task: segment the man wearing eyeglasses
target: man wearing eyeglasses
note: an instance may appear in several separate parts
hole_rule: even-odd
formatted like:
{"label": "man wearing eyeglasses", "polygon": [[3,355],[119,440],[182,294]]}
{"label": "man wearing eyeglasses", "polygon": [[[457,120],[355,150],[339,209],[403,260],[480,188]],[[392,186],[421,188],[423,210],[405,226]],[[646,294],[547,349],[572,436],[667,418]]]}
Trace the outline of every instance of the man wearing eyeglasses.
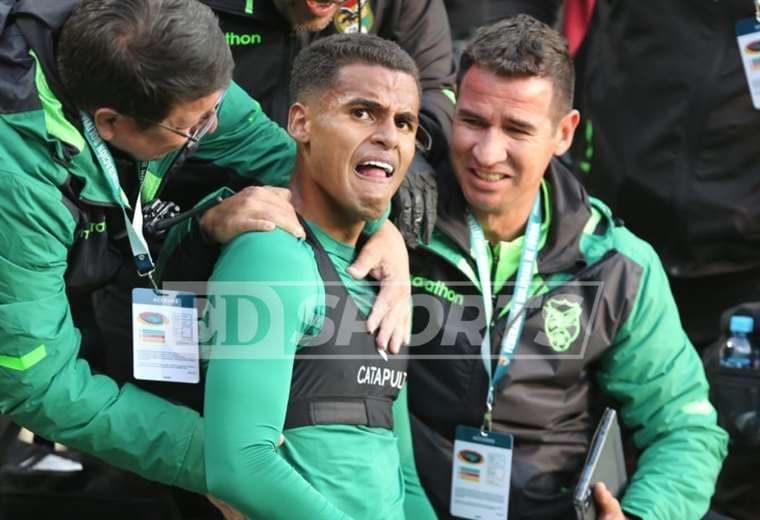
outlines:
{"label": "man wearing eyeglasses", "polygon": [[[105,345],[95,335],[91,297],[94,289],[125,275],[133,280],[139,274],[147,285],[154,266],[139,223],[140,207],[155,198],[175,164],[191,149],[198,159],[254,179],[260,184],[283,186],[289,181],[296,149],[287,134],[265,116],[257,104],[232,82],[233,59],[213,12],[195,0],[0,0],[0,193],[0,404],[0,413],[41,436],[94,455],[153,480],[204,493],[203,426],[199,415],[127,384],[120,388],[112,378],[94,374],[80,355],[87,355],[96,370]],[[303,233],[283,192],[259,189],[250,198],[263,210],[250,212],[248,228],[277,225],[296,234]],[[117,318],[128,323],[129,314]]]}
{"label": "man wearing eyeglasses", "polygon": [[183,130],[184,126],[174,126],[161,122],[147,120],[140,118],[135,118],[141,122],[161,128],[170,132],[184,139],[189,144],[197,144],[204,135],[215,130],[219,109],[223,100],[225,92],[222,92],[218,97],[216,104],[202,116],[200,120],[194,125],[186,128],[189,130]]}

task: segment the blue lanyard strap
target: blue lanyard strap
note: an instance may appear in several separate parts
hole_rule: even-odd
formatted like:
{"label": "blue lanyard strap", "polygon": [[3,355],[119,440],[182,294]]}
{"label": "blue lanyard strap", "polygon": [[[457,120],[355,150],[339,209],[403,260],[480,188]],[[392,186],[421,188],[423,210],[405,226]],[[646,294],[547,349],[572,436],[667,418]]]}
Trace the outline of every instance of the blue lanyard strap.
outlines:
{"label": "blue lanyard strap", "polygon": [[152,276],[155,267],[143,234],[143,219],[141,195],[141,190],[138,190],[138,197],[135,205],[133,222],[129,219],[125,207],[129,203],[120,185],[117,170],[112,155],[98,133],[94,123],[88,114],[80,111],[80,117],[82,121],[86,139],[94,150],[95,156],[104,172],[111,188],[114,201],[121,208],[132,254],[138,273],[141,277],[149,277],[155,288]]}
{"label": "blue lanyard strap", "polygon": [[485,369],[489,379],[489,386],[486,404],[486,411],[481,431],[484,435],[491,430],[491,421],[495,387],[506,374],[510,363],[516,352],[523,329],[525,318],[524,308],[526,303],[538,254],[542,217],[540,190],[534,200],[526,228],[524,243],[517,272],[511,308],[508,317],[509,327],[501,341],[499,358],[495,374],[492,372],[490,331],[493,325],[493,303],[490,272],[487,262],[486,240],[482,228],[472,214],[468,212],[468,223],[483,296],[486,321],[486,326],[481,348],[481,355]]}

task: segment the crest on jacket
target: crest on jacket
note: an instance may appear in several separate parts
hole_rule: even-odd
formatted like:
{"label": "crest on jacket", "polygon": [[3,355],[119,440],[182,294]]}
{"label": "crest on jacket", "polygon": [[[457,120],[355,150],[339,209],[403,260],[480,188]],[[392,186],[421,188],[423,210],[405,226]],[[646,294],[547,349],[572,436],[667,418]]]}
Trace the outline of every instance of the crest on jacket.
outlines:
{"label": "crest on jacket", "polygon": [[542,311],[544,319],[544,332],[552,349],[557,352],[563,352],[567,351],[580,334],[581,327],[580,320],[582,309],[580,303],[572,301],[568,299],[552,298],[547,301],[544,305]]}
{"label": "crest on jacket", "polygon": [[359,0],[349,0],[335,12],[333,22],[338,33],[354,33],[359,32],[359,28],[361,23],[361,32],[365,33],[369,33],[374,23],[374,15],[371,8],[369,0],[361,0],[361,14],[359,11]]}

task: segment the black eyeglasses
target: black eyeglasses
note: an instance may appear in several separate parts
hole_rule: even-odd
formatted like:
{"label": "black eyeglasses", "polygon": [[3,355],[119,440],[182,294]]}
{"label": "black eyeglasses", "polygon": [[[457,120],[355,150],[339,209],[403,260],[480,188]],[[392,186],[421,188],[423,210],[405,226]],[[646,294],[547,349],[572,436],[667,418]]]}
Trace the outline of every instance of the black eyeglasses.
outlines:
{"label": "black eyeglasses", "polygon": [[189,142],[196,144],[206,135],[218,116],[218,112],[226,94],[226,90],[222,92],[222,93],[219,99],[213,108],[212,113],[208,115],[208,117],[197,124],[190,132],[186,132],[159,122],[150,121],[137,117],[133,117],[133,119],[143,121],[171,132],[184,138]]}

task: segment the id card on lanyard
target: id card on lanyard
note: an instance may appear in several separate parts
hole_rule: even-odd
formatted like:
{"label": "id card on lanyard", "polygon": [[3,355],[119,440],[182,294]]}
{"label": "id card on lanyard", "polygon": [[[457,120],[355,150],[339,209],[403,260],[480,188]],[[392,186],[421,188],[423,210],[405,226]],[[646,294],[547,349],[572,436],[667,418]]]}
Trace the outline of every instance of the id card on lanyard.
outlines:
{"label": "id card on lanyard", "polygon": [[457,427],[454,447],[452,484],[451,489],[451,514],[461,518],[485,520],[503,520],[507,518],[509,497],[513,441],[512,436],[493,432],[486,436],[482,435],[480,429],[461,425]]}
{"label": "id card on lanyard", "polygon": [[198,383],[200,379],[198,337],[198,314],[195,305],[195,295],[191,293],[172,291],[157,292],[153,289],[135,288],[132,293],[133,353],[134,375],[137,380],[145,380],[184,383]]}
{"label": "id card on lanyard", "polygon": [[495,324],[490,273],[487,260],[486,241],[482,228],[472,214],[467,214],[471,240],[483,294],[486,327],[481,347],[481,356],[489,381],[484,418],[480,429],[462,425],[458,426],[454,447],[450,511],[452,515],[468,519],[489,520],[506,519],[508,510],[513,440],[511,435],[492,431],[492,414],[494,402],[495,387],[504,377],[516,352],[524,326],[526,305],[538,254],[542,219],[540,190],[534,199],[525,232],[525,239],[516,278],[511,308],[507,320],[507,327],[501,343],[496,371],[492,371],[490,329]]}
{"label": "id card on lanyard", "polygon": [[760,0],[754,0],[756,13],[755,17],[738,20],[736,24],[736,31],[737,41],[742,60],[744,71],[754,108],[760,110]]}
{"label": "id card on lanyard", "polygon": [[125,208],[129,203],[120,185],[117,170],[112,156],[99,134],[89,114],[80,113],[86,139],[92,148],[111,188],[113,201],[121,209],[132,255],[138,275],[149,278],[153,289],[134,289],[132,305],[134,374],[135,379],[197,383],[199,379],[199,360],[197,312],[194,306],[194,294],[159,290],[152,277],[155,267],[144,237],[142,205],[142,185],[138,191],[133,220],[129,219]]}

